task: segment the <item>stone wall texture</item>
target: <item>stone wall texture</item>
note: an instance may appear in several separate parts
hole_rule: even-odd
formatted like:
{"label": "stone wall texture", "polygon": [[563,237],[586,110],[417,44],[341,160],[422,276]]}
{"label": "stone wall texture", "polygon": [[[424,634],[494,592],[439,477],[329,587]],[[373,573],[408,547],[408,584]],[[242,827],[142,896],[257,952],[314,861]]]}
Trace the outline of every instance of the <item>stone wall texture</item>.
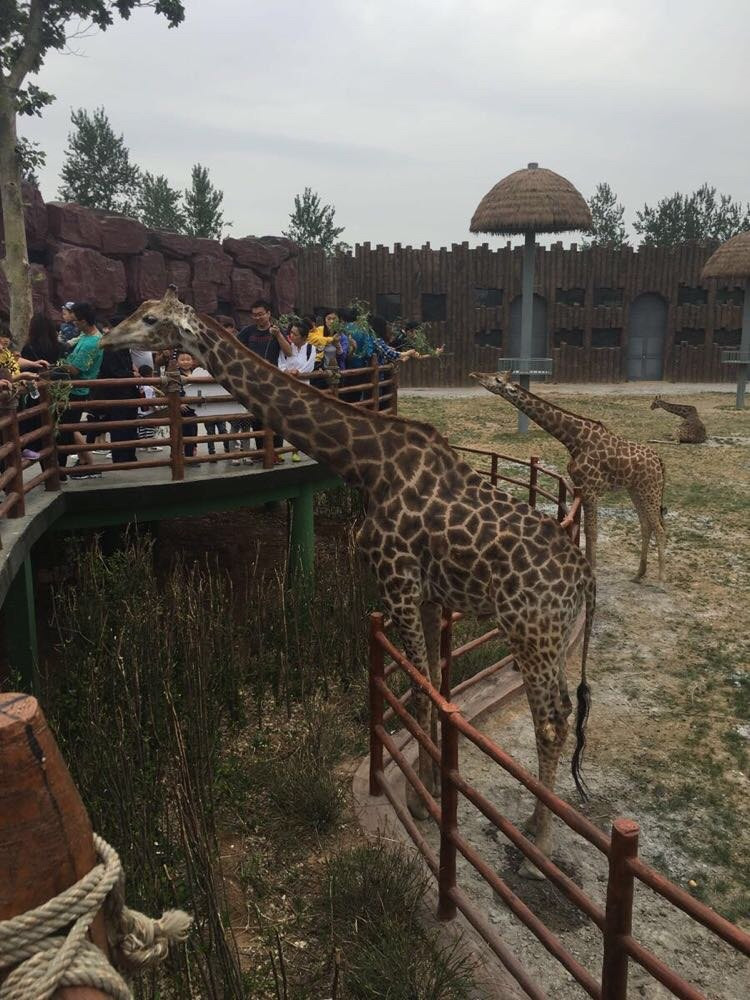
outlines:
{"label": "stone wall texture", "polygon": [[[32,270],[35,308],[58,320],[61,304],[72,299],[91,301],[102,319],[128,314],[145,299],[161,297],[169,284],[176,284],[180,298],[204,313],[232,315],[239,326],[248,321],[251,302],[260,297],[270,298],[276,316],[293,310],[296,299],[298,246],[286,238],[276,236],[227,238],[223,242],[148,229],[136,220],[93,210],[74,204],[44,201],[38,189],[24,184],[27,239]],[[0,316],[7,318],[7,289],[0,271]],[[0,257],[5,251],[0,242]]]}

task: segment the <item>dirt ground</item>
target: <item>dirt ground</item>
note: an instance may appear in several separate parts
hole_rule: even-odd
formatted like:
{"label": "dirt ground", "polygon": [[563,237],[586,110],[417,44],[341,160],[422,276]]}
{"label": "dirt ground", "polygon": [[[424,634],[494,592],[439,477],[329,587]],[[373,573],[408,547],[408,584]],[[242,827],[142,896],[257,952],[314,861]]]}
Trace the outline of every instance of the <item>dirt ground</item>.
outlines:
{"label": "dirt ground", "polygon": [[[653,444],[667,465],[667,580],[663,586],[656,581],[656,552],[652,551],[646,583],[633,583],[640,543],[637,519],[626,494],[607,496],[600,507],[598,606],[588,670],[593,699],[584,771],[593,796],[584,810],[605,830],[616,816],[632,817],[641,824],[640,853],[654,867],[734,921],[750,925],[750,805],[748,767],[750,744],[750,663],[747,615],[750,592],[750,412],[735,412],[732,386],[723,393],[681,395],[680,402],[696,405],[710,435],[706,445]],[[642,886],[637,890],[634,934],[710,997],[735,1000],[748,997],[748,962]],[[539,429],[522,438],[515,434],[516,412],[499,398],[487,396],[403,398],[401,414],[430,420],[456,444],[469,444],[523,457],[537,453],[548,466],[564,470],[568,453]],[[520,857],[471,806],[463,808],[461,824],[465,833],[583,962],[597,973],[601,961],[600,934],[546,883],[523,882],[515,873]],[[649,408],[647,397],[622,395],[621,387],[574,397],[549,386],[537,391],[570,410],[603,420],[610,429],[634,440],[665,439],[676,430],[678,418]],[[466,866],[460,871],[466,888],[482,899],[493,922],[550,994],[561,1000],[584,995],[559,967]],[[482,788],[512,820],[521,820],[531,811],[529,797],[472,748],[463,746],[461,767],[468,780]],[[597,852],[559,823],[555,860],[596,899],[601,901],[607,872]],[[524,702],[482,722],[480,728],[534,769],[533,733]],[[637,967],[631,966],[632,995],[649,999],[669,995]],[[570,747],[561,766],[559,792],[573,803],[579,805],[568,769]]]}

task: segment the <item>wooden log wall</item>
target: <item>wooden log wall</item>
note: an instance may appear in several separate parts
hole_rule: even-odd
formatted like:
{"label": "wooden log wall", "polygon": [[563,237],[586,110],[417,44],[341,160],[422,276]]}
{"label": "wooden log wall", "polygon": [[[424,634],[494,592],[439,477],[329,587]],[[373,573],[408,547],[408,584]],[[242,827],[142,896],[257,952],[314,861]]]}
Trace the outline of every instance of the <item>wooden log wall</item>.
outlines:
{"label": "wooden log wall", "polygon": [[[695,372],[695,381],[730,381],[734,375],[732,367],[720,365],[720,349],[738,344],[741,325],[741,296],[732,284],[700,281],[700,270],[717,245],[688,243],[672,248],[565,248],[559,243],[547,248],[537,246],[534,292],[546,302],[546,356],[555,359],[554,380],[613,382],[626,380],[630,305],[637,296],[650,292],[661,296],[668,306],[664,352],[664,379],[681,379],[679,372]],[[508,354],[512,302],[521,294],[522,247],[491,249],[487,244],[471,249],[467,242],[447,248],[386,246],[357,245],[353,254],[328,256],[318,250],[305,250],[299,259],[297,310],[348,305],[354,298],[367,301],[374,311],[378,294],[399,294],[401,319],[423,320],[423,294],[445,295],[445,319],[429,323],[432,343],[446,345],[445,360],[410,363],[401,369],[402,385],[447,386],[467,384],[469,371],[496,369],[498,357]],[[494,289],[501,299],[499,306],[477,305],[475,289]],[[482,339],[499,336],[500,346],[481,346]]]}

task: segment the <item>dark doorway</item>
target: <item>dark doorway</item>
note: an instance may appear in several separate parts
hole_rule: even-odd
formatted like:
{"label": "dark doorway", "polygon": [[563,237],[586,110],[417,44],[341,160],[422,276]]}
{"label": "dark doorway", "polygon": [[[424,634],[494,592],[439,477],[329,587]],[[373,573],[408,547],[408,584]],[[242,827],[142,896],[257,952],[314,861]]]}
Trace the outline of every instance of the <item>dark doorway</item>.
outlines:
{"label": "dark doorway", "polygon": [[[532,337],[531,356],[537,358],[543,358],[547,356],[547,335],[546,300],[542,297],[535,294],[533,300]],[[521,331],[521,311],[522,301],[520,295],[511,302],[510,317],[510,326],[507,351],[509,357],[520,357]]]}
{"label": "dark doorway", "polygon": [[667,326],[668,304],[662,297],[653,293],[646,293],[635,298],[630,306],[628,328],[628,363],[627,376],[629,380],[662,380],[664,343]]}

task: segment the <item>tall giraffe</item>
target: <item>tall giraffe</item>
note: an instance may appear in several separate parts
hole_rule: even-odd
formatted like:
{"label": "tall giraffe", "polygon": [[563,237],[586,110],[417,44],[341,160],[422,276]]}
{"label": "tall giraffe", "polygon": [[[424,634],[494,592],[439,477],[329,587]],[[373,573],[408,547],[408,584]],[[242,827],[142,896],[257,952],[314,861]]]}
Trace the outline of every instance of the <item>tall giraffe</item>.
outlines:
{"label": "tall giraffe", "polygon": [[642,540],[640,563],[635,580],[640,580],[646,574],[649,543],[652,533],[656,536],[659,564],[659,581],[664,580],[664,553],[666,534],[663,521],[665,472],[661,458],[653,449],[624,439],[608,430],[603,423],[580,416],[557,406],[510,381],[510,373],[506,372],[499,376],[494,373],[472,373],[471,377],[491,392],[501,396],[522,411],[567,448],[571,457],[567,469],[573,483],[580,490],[583,509],[586,551],[591,567],[595,570],[597,531],[597,498],[607,490],[625,487],[629,493],[639,518]]}
{"label": "tall giraffe", "polygon": [[651,410],[660,408],[683,418],[678,430],[678,443],[688,443],[699,444],[705,442],[707,436],[705,426],[698,416],[696,407],[689,405],[674,404],[665,400],[657,394],[651,404]]}
{"label": "tall giraffe", "polygon": [[[555,521],[494,487],[465,463],[431,425],[361,409],[328,396],[269,364],[226,333],[215,321],[195,313],[169,289],[161,301],[147,301],[101,340],[105,349],[130,345],[159,351],[178,344],[199,358],[218,381],[277,433],[364,492],[367,512],[357,540],[377,578],[384,606],[399,631],[407,658],[439,688],[441,606],[480,615],[495,615],[521,670],[535,728],[540,780],[553,790],[559,758],[566,738],[571,707],[565,669],[566,654],[579,613],[586,607],[581,676],[577,693],[576,746],[571,766],[578,790],[582,791],[579,769],[589,697],[585,668],[595,602],[595,578],[583,554]],[[539,848],[548,854],[551,844],[550,811],[537,802],[531,821]],[[439,770],[421,745],[418,766],[421,779],[432,794],[439,792]],[[422,730],[438,735],[427,697],[414,693],[415,713]],[[407,782],[407,801],[413,816],[427,818],[425,806]],[[534,877],[536,870],[527,865],[523,873]]]}

